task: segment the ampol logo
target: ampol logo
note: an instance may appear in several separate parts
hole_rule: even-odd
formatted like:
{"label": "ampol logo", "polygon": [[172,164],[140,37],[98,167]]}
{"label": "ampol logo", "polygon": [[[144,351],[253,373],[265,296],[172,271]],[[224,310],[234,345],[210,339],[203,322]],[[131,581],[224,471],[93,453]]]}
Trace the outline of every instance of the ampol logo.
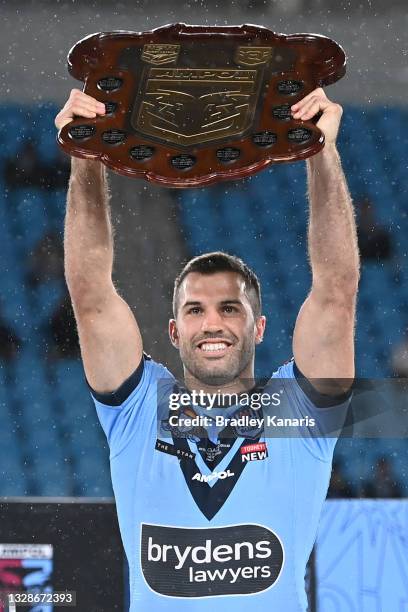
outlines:
{"label": "ampol logo", "polygon": [[195,473],[191,480],[197,480],[200,482],[210,482],[213,480],[218,478],[218,479],[222,480],[226,478],[234,476],[235,474],[228,469],[228,470],[219,472],[215,471],[208,475],[204,475],[199,472]]}

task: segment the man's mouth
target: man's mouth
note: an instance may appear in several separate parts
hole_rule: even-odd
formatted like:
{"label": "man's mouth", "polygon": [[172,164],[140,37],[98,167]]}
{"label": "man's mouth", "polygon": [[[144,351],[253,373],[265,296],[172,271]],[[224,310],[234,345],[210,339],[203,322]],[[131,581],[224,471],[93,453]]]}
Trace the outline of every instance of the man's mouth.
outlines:
{"label": "man's mouth", "polygon": [[224,353],[231,347],[231,343],[221,340],[207,340],[199,343],[198,346],[199,350],[200,350],[208,356],[213,355],[221,356]]}

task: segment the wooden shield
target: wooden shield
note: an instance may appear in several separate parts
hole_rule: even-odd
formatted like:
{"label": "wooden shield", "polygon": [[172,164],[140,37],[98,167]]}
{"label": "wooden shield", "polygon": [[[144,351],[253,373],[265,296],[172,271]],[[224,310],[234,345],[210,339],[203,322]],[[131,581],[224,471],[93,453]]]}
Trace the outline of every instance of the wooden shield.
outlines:
{"label": "wooden shield", "polygon": [[169,187],[192,187],[248,176],[272,163],[304,159],[318,152],[324,145],[324,137],[313,121],[304,122],[292,119],[290,107],[317,87],[329,85],[344,76],[346,61],[344,51],[338,44],[326,37],[314,34],[282,35],[258,26],[210,27],[175,24],[142,33],[120,31],[94,34],[78,42],[68,54],[69,73],[85,83],[82,91],[105,103],[107,113],[92,120],[77,118],[58,133],[58,143],[70,155],[86,158],[98,158],[114,171],[132,177],[143,178]]}

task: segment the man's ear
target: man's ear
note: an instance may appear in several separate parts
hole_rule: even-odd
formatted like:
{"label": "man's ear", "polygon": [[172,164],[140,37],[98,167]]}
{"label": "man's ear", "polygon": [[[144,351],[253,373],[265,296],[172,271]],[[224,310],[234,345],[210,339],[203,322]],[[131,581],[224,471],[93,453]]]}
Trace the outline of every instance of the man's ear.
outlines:
{"label": "man's ear", "polygon": [[179,347],[179,337],[177,328],[176,321],[175,319],[170,319],[169,322],[169,334],[170,340],[173,346],[178,349]]}
{"label": "man's ear", "polygon": [[256,324],[256,331],[255,342],[256,344],[260,344],[263,340],[266,324],[266,317],[262,315],[256,319],[255,326]]}

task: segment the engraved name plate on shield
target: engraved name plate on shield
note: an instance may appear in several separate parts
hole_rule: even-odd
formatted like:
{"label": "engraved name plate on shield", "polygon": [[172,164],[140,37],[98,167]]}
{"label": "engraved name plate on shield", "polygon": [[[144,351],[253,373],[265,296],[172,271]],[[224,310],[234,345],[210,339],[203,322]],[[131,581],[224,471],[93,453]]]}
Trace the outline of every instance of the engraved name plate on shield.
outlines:
{"label": "engraved name plate on shield", "polygon": [[206,27],[175,24],[142,33],[119,31],[91,35],[78,42],[68,54],[68,68],[73,77],[84,82],[83,92],[105,103],[106,113],[92,120],[77,118],[58,132],[58,143],[68,154],[84,158],[98,158],[116,172],[171,187],[192,187],[248,176],[273,163],[304,159],[320,151],[324,145],[324,137],[313,121],[303,122],[292,118],[290,107],[316,88],[334,83],[344,75],[346,62],[344,51],[336,42],[317,34],[278,34],[259,26]]}

